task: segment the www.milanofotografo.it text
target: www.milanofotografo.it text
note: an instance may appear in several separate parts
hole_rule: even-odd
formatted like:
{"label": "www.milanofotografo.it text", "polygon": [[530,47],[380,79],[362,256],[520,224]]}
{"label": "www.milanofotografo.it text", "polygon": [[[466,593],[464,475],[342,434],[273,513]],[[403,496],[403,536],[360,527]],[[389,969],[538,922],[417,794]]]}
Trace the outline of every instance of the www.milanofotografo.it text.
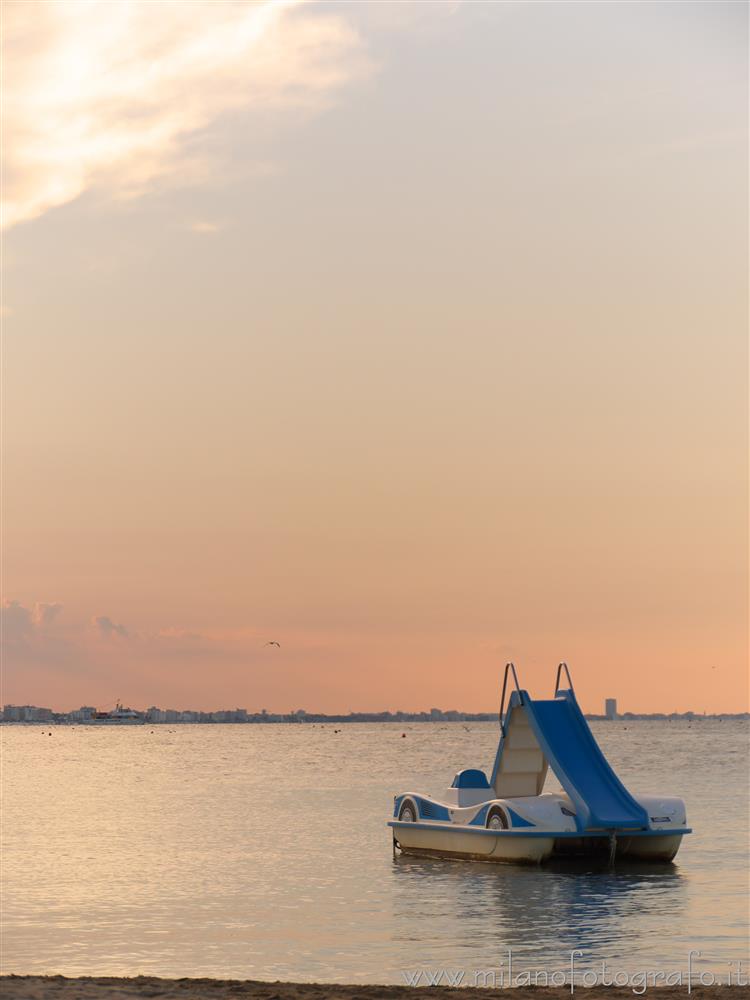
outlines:
{"label": "www.milanofotografo.it text", "polygon": [[696,968],[702,953],[696,949],[688,952],[686,967],[671,969],[643,969],[634,971],[613,968],[604,960],[588,967],[583,964],[584,952],[579,949],[571,950],[566,966],[553,969],[515,969],[512,949],[508,949],[504,959],[495,968],[483,969],[441,968],[425,968],[402,971],[403,982],[409,986],[438,986],[494,988],[498,989],[525,986],[568,987],[572,995],[577,987],[609,987],[630,988],[635,995],[643,995],[648,989],[663,986],[684,987],[688,995],[696,986],[749,986],[748,962],[741,960],[732,961],[719,971]]}

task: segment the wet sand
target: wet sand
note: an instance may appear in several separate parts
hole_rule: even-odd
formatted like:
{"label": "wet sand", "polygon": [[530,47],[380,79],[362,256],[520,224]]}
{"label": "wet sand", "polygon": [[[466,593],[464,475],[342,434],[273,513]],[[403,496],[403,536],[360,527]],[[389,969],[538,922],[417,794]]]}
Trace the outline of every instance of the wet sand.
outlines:
{"label": "wet sand", "polygon": [[[116,977],[4,976],[0,978],[0,994],[4,1000],[127,1000],[145,998],[164,998],[168,1000],[235,1000],[242,997],[251,1000],[403,1000],[424,994],[434,998],[456,998],[475,991],[483,996],[487,994],[509,993],[514,1000],[570,1000],[570,988],[515,987],[511,990],[468,988],[458,989],[443,987],[410,987],[394,985],[347,985],[205,979],[164,979],[153,977],[120,978]],[[750,986],[693,987],[690,997],[698,1000],[739,1000],[750,996]],[[636,995],[631,988],[609,987],[576,988],[575,994],[594,1000],[602,997],[614,1000],[631,1000]],[[687,986],[650,988],[645,996],[658,996],[659,1000],[669,1000],[688,997]]]}

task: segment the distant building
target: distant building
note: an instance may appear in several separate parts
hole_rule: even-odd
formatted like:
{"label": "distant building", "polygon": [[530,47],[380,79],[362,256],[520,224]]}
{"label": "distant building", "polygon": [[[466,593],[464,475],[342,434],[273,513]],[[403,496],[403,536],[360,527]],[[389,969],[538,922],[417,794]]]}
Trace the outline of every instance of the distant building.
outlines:
{"label": "distant building", "polygon": [[12,722],[48,722],[53,720],[53,713],[51,709],[28,705],[24,706],[5,705],[2,716],[3,721]]}
{"label": "distant building", "polygon": [[608,720],[615,720],[618,718],[617,705],[617,700],[613,698],[609,698],[605,700],[605,715]]}
{"label": "distant building", "polygon": [[79,722],[80,721],[89,721],[95,717],[97,711],[95,707],[91,706],[82,706],[82,707],[69,713],[69,718],[73,721]]}

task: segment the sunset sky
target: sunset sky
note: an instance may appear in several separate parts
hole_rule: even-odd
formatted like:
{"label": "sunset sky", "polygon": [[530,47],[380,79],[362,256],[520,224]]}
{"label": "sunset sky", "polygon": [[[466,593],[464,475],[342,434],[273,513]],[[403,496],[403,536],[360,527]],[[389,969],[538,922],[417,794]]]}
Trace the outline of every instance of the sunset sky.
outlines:
{"label": "sunset sky", "polygon": [[741,3],[123,3],[4,3],[4,139],[3,277],[4,427],[3,701],[71,709],[81,704],[285,710],[494,709],[502,664],[514,659],[526,687],[551,692],[557,661],[568,660],[584,709],[601,711],[605,695],[632,711],[740,711],[748,709],[748,245],[747,6]]}

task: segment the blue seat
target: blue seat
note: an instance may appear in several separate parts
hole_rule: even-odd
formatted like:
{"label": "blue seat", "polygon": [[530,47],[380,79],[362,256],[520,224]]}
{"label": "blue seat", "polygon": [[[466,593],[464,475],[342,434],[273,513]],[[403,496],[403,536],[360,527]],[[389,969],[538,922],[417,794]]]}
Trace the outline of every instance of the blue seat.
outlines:
{"label": "blue seat", "polygon": [[484,772],[478,769],[464,769],[456,774],[451,785],[452,788],[467,789],[489,789],[490,785]]}

